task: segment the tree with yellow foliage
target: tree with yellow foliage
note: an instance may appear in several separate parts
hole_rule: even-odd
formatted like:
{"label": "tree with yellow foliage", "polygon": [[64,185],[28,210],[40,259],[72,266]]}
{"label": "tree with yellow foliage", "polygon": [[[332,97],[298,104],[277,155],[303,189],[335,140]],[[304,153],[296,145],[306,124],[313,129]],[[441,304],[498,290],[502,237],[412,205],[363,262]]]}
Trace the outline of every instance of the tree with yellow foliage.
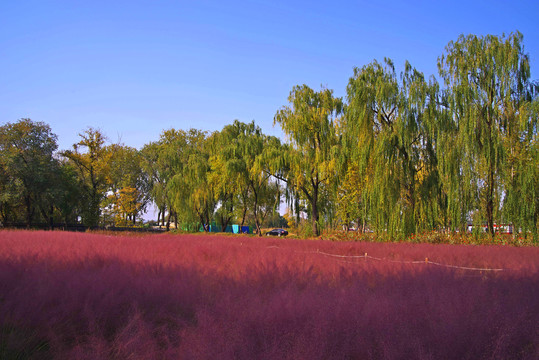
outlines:
{"label": "tree with yellow foliage", "polygon": [[68,159],[78,170],[83,196],[83,200],[84,207],[82,210],[83,223],[88,226],[98,226],[101,212],[100,202],[105,198],[108,187],[108,180],[109,166],[111,154],[104,145],[106,139],[100,130],[89,128],[79,134],[81,140],[77,143],[73,145],[73,150],[62,151],[61,155]]}

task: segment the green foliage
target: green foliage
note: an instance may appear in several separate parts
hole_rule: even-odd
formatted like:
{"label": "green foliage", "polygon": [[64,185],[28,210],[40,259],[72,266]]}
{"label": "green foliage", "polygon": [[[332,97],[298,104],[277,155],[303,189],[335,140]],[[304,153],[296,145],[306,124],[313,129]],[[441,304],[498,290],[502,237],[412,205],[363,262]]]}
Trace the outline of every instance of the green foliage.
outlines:
{"label": "green foliage", "polygon": [[57,148],[57,138],[48,125],[28,119],[22,119],[15,123],[8,123],[0,128],[0,214],[3,223],[23,221],[30,227],[39,213],[47,223],[51,221],[53,215],[55,195],[60,191],[61,184],[57,181],[60,164],[53,156],[54,152]]}
{"label": "green foliage", "polygon": [[158,209],[158,224],[163,226],[164,222],[166,209],[171,207],[167,192],[167,183],[172,175],[171,167],[162,154],[163,148],[164,134],[162,134],[160,142],[153,142],[144,146],[140,153],[141,159],[141,167],[143,174],[143,178],[145,182],[146,194],[147,198],[155,204]]}
{"label": "green foliage", "polygon": [[109,181],[109,169],[112,153],[104,146],[106,139],[100,130],[89,128],[79,135],[81,139],[78,143],[73,145],[73,150],[61,151],[61,155],[67,159],[78,171],[82,193],[82,219],[84,224],[91,227],[98,226],[100,222],[101,209],[100,205],[105,197]]}
{"label": "green foliage", "polygon": [[[460,36],[458,40],[447,45],[446,52],[438,59],[438,67],[447,87],[446,99],[452,115],[444,120],[450,121],[442,153],[446,184],[449,199],[449,210],[453,215],[453,223],[461,223],[470,211],[480,209],[489,231],[492,235],[495,219],[501,219],[501,204],[504,196],[508,199],[507,208],[514,212],[515,196],[532,196],[524,178],[534,170],[518,167],[519,159],[533,157],[530,142],[537,136],[536,117],[529,104],[535,97],[537,86],[530,82],[529,56],[523,52],[522,42],[523,36],[517,32],[504,37],[490,35],[479,37],[474,35]],[[536,209],[506,220],[529,224],[531,215]]]}
{"label": "green foliage", "polygon": [[[374,62],[360,69],[356,68],[347,88],[349,102],[342,126],[342,130],[349,163],[345,170],[354,175],[357,188],[352,192],[350,184],[342,188],[346,196],[352,196],[361,206],[347,211],[358,216],[362,207],[363,216],[377,231],[387,231],[391,234],[401,233],[407,235],[416,232],[418,228],[430,229],[437,226],[438,200],[438,188],[434,130],[438,112],[436,100],[437,85],[435,81],[426,82],[423,75],[407,63],[399,81],[391,60],[385,58],[385,64]],[[346,212],[347,206],[342,204],[341,208]]]}
{"label": "green foliage", "polygon": [[344,178],[339,187],[337,193],[338,200],[337,207],[337,216],[340,220],[340,224],[347,229],[355,222],[357,226],[363,227],[366,216],[364,209],[365,207],[361,197],[366,185],[364,181],[365,177],[361,177],[357,167],[355,163],[350,163],[344,172],[343,176]]}
{"label": "green foliage", "polygon": [[208,181],[210,149],[207,133],[193,128],[188,131],[170,129],[163,132],[158,143],[146,148],[144,152],[147,157],[154,156],[156,162],[150,166],[146,165],[145,168],[151,170],[148,175],[154,187],[152,194],[158,205],[169,210],[169,214],[167,222],[167,228],[169,227],[170,219],[173,215],[175,222],[187,223],[198,222],[202,225],[211,223],[216,204],[214,187]]}
{"label": "green foliage", "polygon": [[[306,85],[292,87],[287,104],[275,113],[274,123],[282,128],[287,141],[263,134],[255,122],[243,123],[237,120],[214,133],[193,129],[164,131],[157,142],[148,143],[140,151],[121,144],[107,145],[105,136],[98,130],[89,128],[80,134],[80,141],[56,157],[56,137],[46,124],[24,119],[0,127],[0,221],[4,224],[27,223],[75,223],[80,216],[85,225],[134,224],[151,201],[158,207],[158,224],[169,228],[172,221],[186,228],[196,229],[214,222],[224,228],[232,222],[253,225],[260,235],[262,225],[287,224],[303,235],[319,236],[321,232],[330,233],[336,228],[356,227],[363,233],[374,229],[376,239],[418,239],[418,234],[459,230],[463,235],[469,222],[475,225],[474,242],[485,243],[482,227],[485,223],[492,240],[495,224],[514,224],[513,242],[518,236],[538,240],[539,210],[539,141],[538,137],[539,85],[530,79],[530,59],[523,49],[523,35],[517,32],[506,36],[462,36],[448,44],[437,63],[443,86],[434,77],[427,79],[407,62],[399,76],[390,58],[356,68],[348,83],[346,103],[324,87],[317,92]],[[285,219],[278,216],[282,194],[289,205]],[[428,234],[426,242],[443,241]]]}
{"label": "green foliage", "polygon": [[320,211],[319,204],[321,192],[325,188],[336,184],[336,170],[341,151],[340,140],[336,131],[335,121],[341,114],[343,110],[343,103],[341,98],[334,98],[332,90],[322,88],[318,93],[305,85],[294,87],[290,93],[288,100],[290,104],[277,112],[274,118],[274,123],[280,125],[286,135],[289,142],[289,146],[281,157],[283,164],[272,169],[274,173],[286,169],[286,174],[276,175],[285,180],[290,188],[294,189],[294,196],[304,196],[310,206],[309,214],[312,222],[313,234],[319,235],[320,231],[319,226]]}
{"label": "green foliage", "polygon": [[[278,139],[266,136],[258,126],[253,122],[246,124],[236,120],[233,124],[225,126],[221,132],[215,135],[214,147],[210,161],[211,165],[210,182],[215,185],[217,198],[221,204],[217,213],[220,218],[221,225],[225,228],[225,218],[229,221],[236,215],[240,219],[240,226],[247,221],[253,224],[258,234],[262,235],[261,226],[267,216],[277,210],[280,202],[280,189],[279,185],[271,181],[270,176],[266,170],[264,158],[266,149],[272,149]],[[238,211],[234,211],[234,207],[238,207]]]}

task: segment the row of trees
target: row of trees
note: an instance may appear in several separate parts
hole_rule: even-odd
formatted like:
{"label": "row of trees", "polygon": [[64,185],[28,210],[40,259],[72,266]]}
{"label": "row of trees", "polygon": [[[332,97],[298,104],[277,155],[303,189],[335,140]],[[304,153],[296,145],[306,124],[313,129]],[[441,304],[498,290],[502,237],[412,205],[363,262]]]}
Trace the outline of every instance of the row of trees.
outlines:
{"label": "row of trees", "polygon": [[141,160],[140,152],[127,146],[115,144],[105,145],[105,138],[101,132],[91,128],[80,134],[80,141],[74,145],[72,150],[57,152],[57,138],[48,125],[28,119],[22,119],[15,123],[8,123],[0,128],[0,220],[4,225],[24,223],[28,226],[38,223],[47,223],[51,226],[60,222],[64,225],[82,223],[88,226],[96,226],[102,224],[127,224],[135,221],[151,199],[147,196],[148,188],[146,177],[139,165]]}
{"label": "row of trees", "polygon": [[259,230],[264,220],[276,213],[282,197],[288,202],[290,222],[298,224],[305,218],[310,220],[312,234],[318,235],[322,228],[355,225],[363,229],[407,235],[420,231],[439,229],[464,230],[468,222],[486,226],[494,234],[494,223],[511,223],[522,230],[536,235],[539,217],[539,156],[537,122],[539,111],[538,84],[530,80],[529,56],[523,50],[521,34],[517,32],[506,37],[468,35],[449,43],[438,61],[441,84],[433,76],[429,79],[407,62],[399,76],[390,58],[355,69],[346,89],[346,99],[335,97],[330,89],[314,90],[305,85],[293,87],[288,105],[277,111],[274,120],[286,135],[285,141],[264,134],[254,122],[247,124],[237,121],[214,133],[192,129],[188,131],[171,129],[163,132],[159,140],[138,150],[120,145],[107,145],[100,131],[88,129],[71,151],[56,152],[56,138],[45,124],[25,120],[0,127],[0,190],[0,214],[3,222],[22,213],[29,224],[37,213],[51,221],[56,215],[68,222],[80,216],[84,224],[93,225],[109,221],[134,221],[151,201],[159,208],[158,221],[168,227],[171,221],[183,224],[208,224],[215,220],[222,225],[250,222]]}
{"label": "row of trees", "polygon": [[80,134],[80,141],[70,150],[57,152],[57,139],[48,125],[28,119],[22,119],[15,123],[8,123],[0,128],[0,221],[5,225],[25,223],[28,227],[39,223],[72,225],[81,223],[91,227],[112,225],[123,226],[136,224],[151,203],[158,208],[158,223],[169,229],[171,221],[195,231],[201,225],[209,231],[209,224],[216,221],[225,228],[234,221],[255,226],[258,232],[264,222],[278,223],[282,221],[278,212],[281,196],[281,188],[260,166],[262,151],[270,144],[281,144],[277,138],[265,136],[254,122],[247,124],[237,121],[212,134],[194,129],[188,131],[171,129],[163,132],[159,141],[148,144],[139,150],[120,144],[108,144],[102,131],[90,128]]}
{"label": "row of trees", "polygon": [[264,151],[281,142],[277,138],[264,135],[259,127],[253,122],[246,124],[235,120],[234,123],[226,126],[219,132],[209,133],[193,129],[187,131],[171,129],[163,132],[159,141],[146,145],[141,151],[143,159],[142,166],[148,177],[150,195],[159,210],[158,221],[165,223],[168,230],[172,217],[176,223],[194,225],[197,230],[201,224],[208,231],[208,225],[215,219],[224,229],[234,221],[242,226],[247,223],[254,225],[258,233],[264,220],[277,216],[281,197],[281,187],[263,171],[262,158]]}

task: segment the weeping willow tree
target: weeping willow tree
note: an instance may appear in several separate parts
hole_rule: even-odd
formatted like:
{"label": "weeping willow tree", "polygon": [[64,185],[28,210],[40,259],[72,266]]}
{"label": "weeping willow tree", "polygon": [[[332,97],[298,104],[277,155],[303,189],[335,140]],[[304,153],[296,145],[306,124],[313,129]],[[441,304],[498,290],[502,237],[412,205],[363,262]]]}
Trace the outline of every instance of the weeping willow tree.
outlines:
{"label": "weeping willow tree", "polygon": [[336,215],[344,229],[349,230],[352,223],[356,223],[359,231],[364,231],[366,226],[365,222],[366,218],[364,215],[364,204],[361,197],[362,191],[365,187],[364,181],[365,177],[362,177],[358,170],[357,164],[345,162],[344,168],[341,172],[341,180],[338,185],[337,190],[336,197],[338,200],[336,206]]}
{"label": "weeping willow tree", "polygon": [[157,181],[153,182],[152,194],[162,207],[168,209],[167,230],[172,217],[178,226],[178,221],[184,224],[200,223],[207,232],[212,219],[216,205],[214,186],[208,180],[210,151],[207,132],[193,129],[187,131],[171,129],[163,132],[159,141],[155,145],[155,149],[146,149],[150,154],[155,153],[150,159],[154,163]]}
{"label": "weeping willow tree", "polygon": [[274,118],[274,123],[279,124],[288,138],[289,145],[286,156],[287,177],[277,177],[287,182],[288,187],[295,189],[294,193],[303,196],[308,202],[313,234],[317,237],[320,233],[319,222],[321,209],[319,208],[321,197],[326,187],[334,185],[336,178],[336,161],[339,156],[340,140],[337,135],[335,125],[336,118],[342,113],[343,107],[342,99],[334,97],[332,90],[322,89],[318,92],[305,85],[294,87],[288,98],[290,106],[286,106],[277,112]]}
{"label": "weeping willow tree", "polygon": [[185,148],[176,150],[180,152],[183,170],[174,175],[170,182],[171,193],[174,199],[173,203],[174,209],[183,222],[191,222],[197,219],[203,227],[205,231],[209,231],[209,225],[212,221],[217,202],[215,195],[215,188],[209,180],[209,174],[211,170],[209,161],[210,151],[207,132],[194,129],[190,129],[185,135]]}
{"label": "weeping willow tree", "polygon": [[[242,227],[248,216],[251,216],[254,222],[257,234],[262,235],[261,227],[263,220],[269,212],[277,212],[280,202],[279,186],[275,183],[270,181],[271,176],[266,170],[265,163],[261,160],[265,148],[271,148],[270,142],[279,140],[274,138],[264,135],[261,129],[255,122],[245,123],[235,120],[233,124],[225,126],[215,139],[214,146],[210,159],[211,169],[209,176],[210,184],[214,184],[216,197],[221,203],[221,207],[218,211],[218,215],[225,214],[231,218],[235,215],[232,207],[233,203],[238,204]],[[228,205],[226,200],[229,195],[228,208],[223,209],[223,205]],[[227,228],[223,224],[223,229]]]}
{"label": "weeping willow tree", "polygon": [[243,187],[241,181],[241,163],[236,155],[235,148],[237,144],[236,140],[239,134],[236,120],[233,125],[228,125],[224,127],[222,131],[213,133],[210,139],[210,156],[209,161],[211,170],[208,174],[208,180],[214,190],[215,200],[219,203],[215,215],[216,220],[224,231],[235,216],[235,209],[239,204],[238,198],[242,197],[237,195]]}
{"label": "weeping willow tree", "polygon": [[435,228],[438,223],[440,208],[438,201],[439,195],[439,185],[436,162],[434,133],[438,106],[436,101],[437,85],[434,81],[427,83],[422,74],[407,63],[399,81],[391,60],[385,59],[384,64],[374,62],[361,68],[356,68],[347,88],[348,105],[343,125],[343,131],[345,142],[352,168],[357,168],[360,179],[358,184],[364,209],[363,213],[369,224],[379,231],[386,230],[392,235],[399,233],[408,235],[422,229]]}
{"label": "weeping willow tree", "polygon": [[152,142],[145,145],[141,151],[141,167],[145,175],[144,177],[147,184],[149,199],[154,203],[158,210],[157,221],[160,227],[165,224],[165,218],[166,210],[168,207],[166,188],[167,182],[171,176],[168,164],[161,155],[163,145],[162,142],[164,137],[162,134],[160,142]]}
{"label": "weeping willow tree", "polygon": [[171,220],[176,220],[177,226],[177,214],[175,210],[175,204],[180,199],[184,199],[187,195],[178,191],[178,187],[173,188],[172,179],[178,174],[183,173],[185,160],[183,156],[185,147],[187,147],[186,132],[182,130],[168,129],[170,130],[163,131],[158,142],[147,145],[143,150],[145,157],[144,167],[147,174],[153,178],[151,190],[151,194],[154,201],[158,207],[162,220],[164,224],[166,219],[166,229],[169,231]]}
{"label": "weeping willow tree", "polygon": [[[537,159],[534,153],[534,145],[537,141],[537,117],[531,102],[536,102],[536,86],[530,82],[529,56],[523,52],[522,42],[523,36],[517,32],[504,37],[489,35],[483,37],[474,35],[460,36],[457,41],[448,43],[445,53],[438,59],[439,71],[446,85],[447,102],[451,113],[447,127],[450,131],[446,133],[441,154],[445,182],[444,187],[448,189],[448,207],[454,225],[464,226],[464,220],[475,215],[476,220],[485,221],[489,233],[493,235],[495,219],[502,219],[502,202],[505,197],[506,219],[536,230],[537,218],[537,183],[532,179],[537,173]],[[531,200],[522,212],[519,208],[525,200]]]}
{"label": "weeping willow tree", "polygon": [[531,101],[520,107],[519,113],[514,120],[519,123],[518,130],[508,134],[504,140],[504,147],[508,150],[504,180],[505,184],[505,195],[503,207],[504,220],[513,224],[516,229],[523,229],[525,237],[530,231],[536,240],[538,238],[539,216],[539,138],[537,129],[539,109],[539,101],[536,96],[535,101]]}

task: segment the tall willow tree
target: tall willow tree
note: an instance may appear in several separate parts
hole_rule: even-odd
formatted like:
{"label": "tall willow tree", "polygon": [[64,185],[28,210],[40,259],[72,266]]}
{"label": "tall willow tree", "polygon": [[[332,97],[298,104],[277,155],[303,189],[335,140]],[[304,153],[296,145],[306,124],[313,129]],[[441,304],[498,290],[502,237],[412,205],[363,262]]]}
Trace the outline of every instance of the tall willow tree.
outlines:
{"label": "tall willow tree", "polygon": [[539,223],[539,135],[538,130],[539,98],[535,96],[535,99],[521,106],[518,113],[514,116],[513,120],[521,124],[515,131],[511,131],[504,139],[504,148],[507,149],[504,182],[505,197],[503,207],[504,220],[513,223],[515,228],[524,230],[525,237],[529,230],[537,240]]}
{"label": "tall willow tree", "polygon": [[[210,159],[212,171],[210,175],[210,181],[215,185],[216,193],[221,202],[221,207],[218,211],[217,215],[221,218],[228,217],[229,221],[233,218],[235,210],[233,206],[237,206],[242,227],[246,218],[249,205],[249,196],[251,192],[249,171],[253,164],[253,159],[250,159],[249,154],[256,154],[262,152],[262,134],[261,129],[252,122],[248,124],[235,120],[233,123],[224,127],[215,140],[213,153]],[[221,221],[224,230],[227,226]]]}
{"label": "tall willow tree", "polygon": [[[500,211],[503,196],[514,203],[514,196],[523,190],[523,178],[529,177],[537,163],[529,168],[515,166],[520,159],[529,155],[528,146],[537,135],[537,126],[532,124],[534,117],[526,111],[533,98],[533,87],[530,81],[529,56],[523,52],[522,42],[523,36],[517,32],[505,37],[489,35],[483,37],[474,35],[460,36],[456,42],[450,42],[446,47],[446,51],[438,60],[439,71],[447,86],[448,104],[451,110],[454,133],[452,141],[447,142],[448,151],[442,151],[443,161],[452,164],[451,171],[460,173],[461,177],[451,177],[463,183],[445,185],[450,188],[458,188],[472,204],[469,208],[461,208],[468,205],[453,198],[448,199],[454,214],[472,211],[480,212],[482,220],[486,221],[489,233],[494,234],[494,219],[501,219]],[[504,173],[511,170],[510,183]],[[514,212],[516,204],[509,206]],[[537,213],[532,208],[528,213]],[[537,198],[537,192],[531,196]]]}
{"label": "tall willow tree", "polygon": [[320,198],[323,188],[333,184],[336,179],[336,162],[339,155],[340,140],[336,134],[335,121],[342,112],[343,108],[342,98],[334,98],[332,90],[322,89],[317,92],[305,85],[294,87],[288,98],[290,106],[286,106],[277,112],[274,118],[274,123],[280,124],[290,143],[287,156],[289,169],[287,181],[288,185],[304,195],[310,206],[310,215],[312,223],[313,235],[318,236],[320,232],[319,227],[320,210],[319,205]]}
{"label": "tall willow tree", "polygon": [[216,139],[214,153],[210,160],[211,167],[210,182],[215,185],[216,193],[221,202],[220,215],[232,216],[232,209],[222,209],[227,202],[229,196],[237,199],[241,209],[241,225],[243,225],[250,207],[257,233],[261,235],[262,221],[271,210],[276,211],[280,203],[279,187],[274,183],[270,182],[270,175],[266,172],[261,160],[265,148],[270,148],[271,137],[264,135],[261,129],[253,121],[247,124],[235,120],[233,124],[225,126]]}
{"label": "tall willow tree", "polygon": [[434,228],[437,224],[439,206],[437,204],[438,186],[434,138],[434,124],[437,114],[436,95],[437,87],[434,81],[430,84],[426,82],[423,75],[406,63],[399,82],[392,61],[386,58],[384,64],[374,62],[361,68],[354,68],[354,76],[350,79],[347,89],[349,103],[343,125],[343,132],[352,170],[359,172],[358,186],[365,208],[364,215],[377,230],[387,230],[391,235],[399,232],[409,235],[419,228]]}
{"label": "tall willow tree", "polygon": [[[205,231],[209,231],[209,226],[213,218],[217,202],[215,198],[215,189],[213,185],[209,180],[209,175],[211,171],[209,160],[210,154],[210,150],[207,132],[194,129],[190,129],[187,133],[187,146],[183,155],[186,160],[183,173],[175,174],[172,180],[172,185],[174,190],[178,190],[182,194],[187,194],[187,197],[175,203],[175,210],[179,213],[189,211],[192,216],[196,216],[199,220]],[[184,208],[185,200],[187,200],[187,208]]]}
{"label": "tall willow tree", "polygon": [[224,231],[234,217],[236,208],[240,206],[239,194],[247,186],[242,186],[241,177],[238,175],[244,170],[238,168],[242,163],[239,156],[235,150],[237,143],[236,120],[233,125],[228,125],[220,132],[213,133],[210,139],[211,145],[211,154],[209,159],[211,170],[208,179],[215,190],[214,195],[219,204],[215,216]]}
{"label": "tall willow tree", "polygon": [[141,151],[141,167],[144,173],[144,178],[147,183],[148,195],[149,199],[153,201],[158,210],[157,222],[160,226],[165,224],[165,214],[169,204],[167,200],[166,185],[170,176],[169,165],[161,155],[162,145],[162,140],[159,142],[151,142],[143,147]]}
{"label": "tall willow tree", "polygon": [[207,132],[193,129],[187,131],[170,129],[162,133],[159,143],[159,160],[163,181],[165,185],[163,191],[165,195],[169,214],[167,221],[167,230],[170,223],[170,218],[173,216],[177,226],[177,220],[185,224],[197,222],[204,226],[205,231],[209,231],[209,225],[212,219],[216,204],[213,185],[208,182],[208,174],[210,170],[209,158],[210,152]]}
{"label": "tall willow tree", "polygon": [[150,193],[159,210],[162,223],[166,223],[166,229],[169,231],[171,220],[175,220],[177,226],[177,216],[175,205],[180,199],[184,199],[188,195],[184,192],[180,192],[181,188],[172,189],[172,180],[176,174],[180,174],[180,179],[184,169],[185,160],[184,151],[187,146],[186,132],[182,130],[168,129],[161,133],[159,141],[146,145],[142,151],[144,158],[143,164],[145,171],[150,179],[151,185]]}

